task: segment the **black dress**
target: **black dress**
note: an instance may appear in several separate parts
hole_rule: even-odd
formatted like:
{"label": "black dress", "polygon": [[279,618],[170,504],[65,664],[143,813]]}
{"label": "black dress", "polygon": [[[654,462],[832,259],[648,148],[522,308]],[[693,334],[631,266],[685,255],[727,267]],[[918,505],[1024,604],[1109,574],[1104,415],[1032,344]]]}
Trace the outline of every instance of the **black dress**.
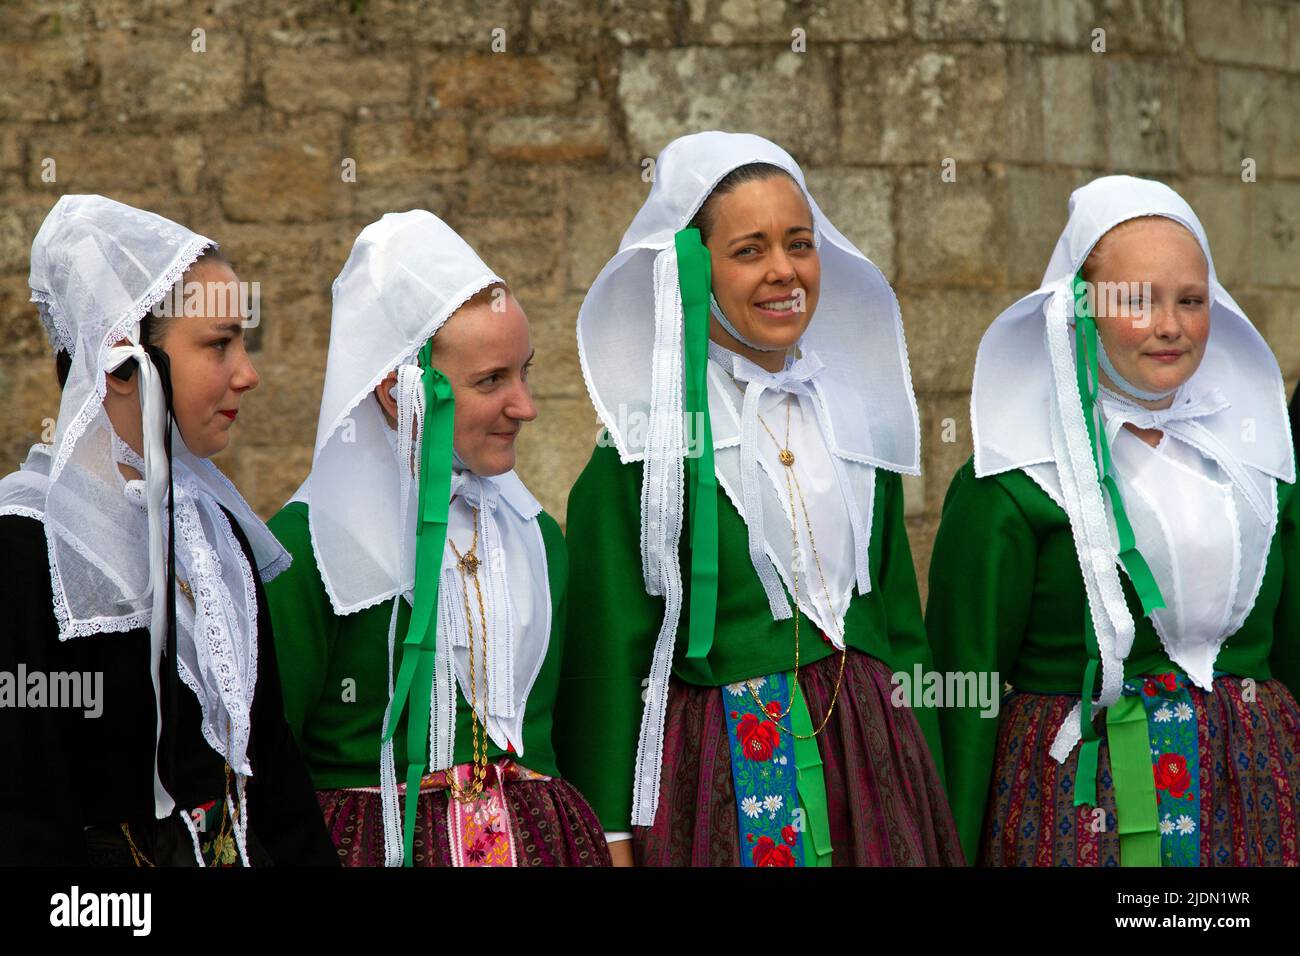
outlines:
{"label": "black dress", "polygon": [[[148,673],[150,637],[147,629],[58,640],[43,524],[33,518],[0,516],[0,680],[6,671],[15,682],[20,673],[102,673],[98,716],[88,716],[84,708],[0,706],[0,864],[133,864],[138,857],[155,864],[196,865],[193,841],[179,815],[156,821],[152,791],[155,723],[153,686]],[[259,657],[248,751],[253,774],[247,783],[248,849],[251,864],[338,865],[338,860],[323,822],[307,771],[285,720],[271,622],[260,577],[256,582]],[[204,840],[216,835],[228,782],[224,759],[202,738],[200,705],[192,692],[178,681],[174,662],[164,656],[162,685],[164,702],[159,776],[179,807],[189,809],[216,801]],[[237,522],[225,513],[252,568],[251,548]]]}

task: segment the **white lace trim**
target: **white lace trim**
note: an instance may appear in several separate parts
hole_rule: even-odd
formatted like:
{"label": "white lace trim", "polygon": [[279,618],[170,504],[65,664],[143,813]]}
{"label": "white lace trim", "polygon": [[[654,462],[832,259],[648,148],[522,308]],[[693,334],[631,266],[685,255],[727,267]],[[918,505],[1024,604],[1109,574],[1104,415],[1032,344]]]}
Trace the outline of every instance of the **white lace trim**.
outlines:
{"label": "white lace trim", "polygon": [[668,687],[683,590],[678,552],[684,507],[684,471],[682,423],[682,331],[680,295],[675,247],[662,250],[655,259],[654,288],[656,321],[651,408],[641,500],[641,546],[643,570],[647,593],[665,598],[665,612],[655,644],[639,734],[633,790],[632,825],[652,826],[660,788]]}
{"label": "white lace trim", "polygon": [[[241,549],[228,521],[219,508],[209,510],[209,517],[223,537],[243,583],[244,614],[239,613],[223,577],[223,564],[217,549],[206,540],[195,501],[197,489],[179,484],[174,516],[178,537],[194,601],[194,615],[189,636],[198,673],[192,669],[179,642],[186,636],[179,633],[176,666],[181,679],[195,695],[203,714],[202,733],[211,748],[224,757],[238,774],[253,775],[246,755],[251,733],[251,715],[257,675],[257,635],[256,596],[251,569],[242,558]],[[231,725],[229,744],[223,728],[216,725],[223,709]]]}
{"label": "white lace trim", "polygon": [[[1055,385],[1052,395],[1052,438],[1059,478],[1092,617],[1102,672],[1102,686],[1097,698],[1090,706],[1089,716],[1114,703],[1122,693],[1123,663],[1133,641],[1134,623],[1124,599],[1105,513],[1105,504],[1095,470],[1075,372],[1075,360],[1069,336],[1067,301],[1073,306],[1069,290],[1063,283],[1054,293],[1049,306],[1045,329]],[[1082,707],[1077,704],[1062,722],[1050,749],[1051,756],[1062,764],[1082,736]]]}

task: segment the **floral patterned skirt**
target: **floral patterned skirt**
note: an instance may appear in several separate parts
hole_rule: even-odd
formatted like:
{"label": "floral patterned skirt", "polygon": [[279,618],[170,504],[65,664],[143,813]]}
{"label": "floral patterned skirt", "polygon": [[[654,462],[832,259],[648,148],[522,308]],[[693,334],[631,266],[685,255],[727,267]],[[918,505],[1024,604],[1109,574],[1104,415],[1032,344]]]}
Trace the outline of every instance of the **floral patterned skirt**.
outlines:
{"label": "floral patterned skirt", "polygon": [[[477,832],[467,836],[454,814],[449,814],[449,801],[453,800],[438,774],[427,777],[419,797],[415,833],[415,866],[451,866],[497,853],[502,848],[485,845],[489,840],[504,845],[508,835],[515,866],[609,866],[609,852],[597,816],[577,790],[564,780],[533,775],[528,779],[494,776],[489,767],[489,786],[499,787],[505,820],[475,821],[468,816],[462,819]],[[341,862],[346,866],[383,866],[385,849],[381,796],[377,788],[317,790],[318,801]]]}
{"label": "floral patterned skirt", "polygon": [[[1277,680],[1247,683],[1236,677],[1216,678],[1213,695],[1189,686],[1187,702],[1160,704],[1151,712],[1155,786],[1161,804],[1159,819],[1165,866],[1181,842],[1193,849],[1183,862],[1200,866],[1298,865],[1296,793],[1300,790],[1300,712],[1293,695]],[[1079,696],[1013,692],[1004,700],[993,777],[979,856],[982,865],[1115,866],[1121,864],[1114,787],[1104,721],[1099,717],[1098,808],[1073,806],[1079,747],[1060,765],[1047,753],[1057,728]],[[1179,737],[1187,737],[1191,758],[1171,753]],[[1147,695],[1167,693],[1159,679],[1148,678]],[[1196,794],[1185,813],[1175,809]],[[1169,755],[1160,754],[1164,741],[1171,744]]]}
{"label": "floral patterned skirt", "polygon": [[[816,740],[823,765],[833,865],[962,865],[963,859],[953,819],[929,749],[911,710],[891,705],[891,671],[882,661],[850,649],[844,668],[843,685],[832,718]],[[660,800],[653,826],[633,828],[634,855],[638,866],[738,866],[743,852],[753,853],[741,832],[733,775],[726,688],[694,686],[673,678],[669,692]],[[838,654],[799,669],[799,684],[815,726],[830,706],[841,662]]]}

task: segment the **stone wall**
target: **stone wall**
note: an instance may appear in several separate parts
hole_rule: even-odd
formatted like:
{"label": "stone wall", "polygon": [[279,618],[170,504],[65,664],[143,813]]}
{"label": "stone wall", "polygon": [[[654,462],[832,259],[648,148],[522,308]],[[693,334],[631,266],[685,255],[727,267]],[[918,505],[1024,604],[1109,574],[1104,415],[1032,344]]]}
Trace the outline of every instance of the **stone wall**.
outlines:
{"label": "stone wall", "polygon": [[[40,221],[60,193],[95,191],[155,210],[222,241],[242,279],[262,283],[263,316],[253,344],[263,383],[242,414],[234,447],[218,460],[263,515],[270,516],[308,471],[328,337],[329,289],[359,229],[386,211],[425,206],[449,220],[516,289],[533,322],[540,417],[521,437],[521,472],[549,510],[563,520],[566,495],[598,433],[578,368],[573,327],[579,302],[647,191],[641,164],[679,134],[705,128],[757,131],[783,144],[805,165],[813,191],[833,221],[882,267],[899,292],[923,423],[925,477],[907,482],[909,526],[922,583],[946,483],[970,452],[968,389],[977,341],[997,311],[1036,285],[1062,223],[1069,190],[1099,173],[1130,172],[1168,180],[1196,206],[1208,229],[1221,278],[1272,342],[1290,386],[1300,371],[1300,243],[1300,4],[1265,0],[636,0],[416,3],[405,0],[198,2],[72,1],[0,4],[0,406],[0,464],[11,469],[58,410],[52,367],[26,288],[27,253]],[[344,159],[356,160],[356,182],[342,181]],[[942,180],[944,159],[955,163],[956,182]],[[56,181],[43,179],[44,160],[55,160]],[[1243,182],[1243,160],[1251,160],[1257,181]]]}

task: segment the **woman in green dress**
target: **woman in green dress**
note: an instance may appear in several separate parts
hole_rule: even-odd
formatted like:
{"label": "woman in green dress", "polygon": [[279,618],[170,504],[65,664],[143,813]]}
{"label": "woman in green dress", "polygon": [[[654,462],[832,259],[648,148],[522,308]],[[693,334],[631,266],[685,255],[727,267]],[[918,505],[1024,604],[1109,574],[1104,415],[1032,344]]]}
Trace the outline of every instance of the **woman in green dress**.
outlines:
{"label": "woman in green dress", "polygon": [[821,213],[790,154],[758,136],[709,132],[676,139],[658,157],[650,195],[582,304],[577,328],[583,372],[605,431],[569,498],[567,538],[574,580],[556,729],[561,767],[594,802],[617,862],[647,865],[958,864],[960,852],[941,786],[937,723],[891,703],[891,674],[930,664],[903,513],[901,475],[919,472],[918,423],[897,303],[884,276]]}
{"label": "woman in green dress", "polygon": [[330,347],[312,471],[291,502],[269,522],[295,561],[268,592],[284,671],[286,713],[308,763],[325,819],[341,859],[348,865],[522,866],[607,864],[607,851],[596,818],[577,791],[559,776],[551,743],[551,718],[563,641],[567,564],[560,529],[514,473],[516,435],[536,414],[527,379],[533,356],[527,316],[504,284],[454,231],[430,212],[388,214],[362,231],[335,285]]}
{"label": "woman in green dress", "polygon": [[975,453],[950,486],[932,559],[927,624],[940,671],[996,672],[1010,687],[996,722],[967,707],[942,710],[949,792],[968,858],[995,865],[1296,865],[1295,794],[1300,782],[1300,714],[1293,693],[1300,684],[1300,544],[1293,491],[1294,457],[1281,374],[1265,342],[1217,279],[1205,232],[1189,205],[1162,183],[1112,175],[1077,190],[1041,288],[1004,311],[987,330],[977,356],[972,401]]}

